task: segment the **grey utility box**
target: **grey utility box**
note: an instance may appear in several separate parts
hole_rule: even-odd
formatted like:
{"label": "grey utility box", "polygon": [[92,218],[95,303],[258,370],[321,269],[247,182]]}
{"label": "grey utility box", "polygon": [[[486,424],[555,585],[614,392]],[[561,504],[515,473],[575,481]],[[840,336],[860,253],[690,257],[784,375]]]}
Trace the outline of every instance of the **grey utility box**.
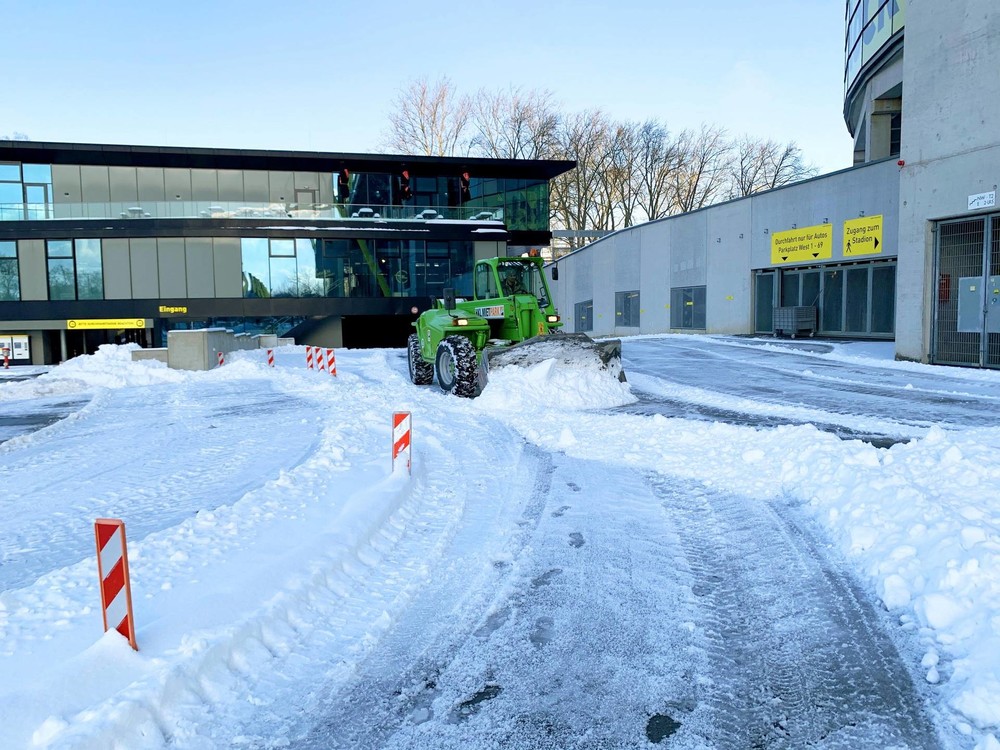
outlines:
{"label": "grey utility box", "polygon": [[817,311],[815,306],[789,306],[773,308],[773,330],[775,336],[787,334],[794,338],[801,333],[805,333],[812,337],[815,333],[817,325]]}

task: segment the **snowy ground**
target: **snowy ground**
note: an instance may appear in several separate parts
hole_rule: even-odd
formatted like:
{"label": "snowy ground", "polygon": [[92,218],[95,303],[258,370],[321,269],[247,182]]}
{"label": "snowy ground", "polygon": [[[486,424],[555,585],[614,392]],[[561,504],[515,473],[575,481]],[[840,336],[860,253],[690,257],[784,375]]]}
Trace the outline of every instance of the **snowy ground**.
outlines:
{"label": "snowy ground", "polygon": [[[763,746],[1000,748],[1000,373],[891,362],[891,344],[774,343],[768,340],[670,336],[629,338],[623,348],[629,384],[544,363],[528,370],[498,370],[481,398],[469,402],[409,384],[402,350],[338,350],[338,377],[305,370],[302,347],[280,349],[273,371],[255,351],[207,373],[175,372],[155,363],[131,363],[127,347],[109,347],[45,371],[18,368],[0,378],[0,458],[5,519],[0,536],[0,747],[106,748],[175,747],[746,747],[752,734]],[[114,633],[102,635],[92,524],[100,516],[126,520],[139,652]],[[413,411],[413,475],[389,466],[390,414]]]}

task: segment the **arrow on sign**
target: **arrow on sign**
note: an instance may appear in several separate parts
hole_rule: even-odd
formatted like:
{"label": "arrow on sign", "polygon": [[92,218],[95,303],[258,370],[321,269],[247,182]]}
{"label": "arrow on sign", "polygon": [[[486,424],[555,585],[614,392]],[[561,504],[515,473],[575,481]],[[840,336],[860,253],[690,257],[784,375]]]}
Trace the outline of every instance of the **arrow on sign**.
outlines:
{"label": "arrow on sign", "polygon": [[818,257],[818,253],[814,253],[811,255],[815,258]]}
{"label": "arrow on sign", "polygon": [[877,249],[880,243],[879,242],[878,238],[876,237],[874,240],[874,247],[877,251]]}
{"label": "arrow on sign", "polygon": [[788,258],[788,256],[781,256],[782,261],[786,261]]}

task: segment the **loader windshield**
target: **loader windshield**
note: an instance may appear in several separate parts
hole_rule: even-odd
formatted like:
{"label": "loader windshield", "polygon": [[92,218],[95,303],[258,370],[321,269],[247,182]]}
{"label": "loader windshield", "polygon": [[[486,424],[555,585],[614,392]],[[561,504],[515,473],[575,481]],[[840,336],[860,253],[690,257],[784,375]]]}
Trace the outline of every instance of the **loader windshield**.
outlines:
{"label": "loader windshield", "polygon": [[513,260],[506,260],[498,263],[498,273],[500,280],[503,295],[524,294],[530,294],[538,298],[540,306],[544,307],[548,305],[548,291],[539,267],[536,263]]}

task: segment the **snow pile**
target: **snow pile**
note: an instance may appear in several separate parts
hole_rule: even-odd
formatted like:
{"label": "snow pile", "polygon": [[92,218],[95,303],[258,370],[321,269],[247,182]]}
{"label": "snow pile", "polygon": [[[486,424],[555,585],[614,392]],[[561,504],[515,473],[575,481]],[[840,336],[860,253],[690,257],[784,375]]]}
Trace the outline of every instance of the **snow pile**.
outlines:
{"label": "snow pile", "polygon": [[44,396],[70,394],[102,388],[118,388],[180,382],[187,377],[185,373],[171,369],[164,363],[152,360],[132,362],[132,351],[142,349],[136,344],[117,345],[101,345],[95,354],[78,356],[67,361],[34,379],[8,384],[0,393],[0,400],[11,398],[34,398]]}
{"label": "snow pile", "polygon": [[627,383],[622,383],[603,369],[559,362],[555,359],[547,359],[534,365],[526,367],[510,366],[491,371],[488,384],[481,395],[475,402],[476,406],[491,412],[519,411],[531,413],[542,409],[553,410],[572,410],[610,408],[636,401]]}

